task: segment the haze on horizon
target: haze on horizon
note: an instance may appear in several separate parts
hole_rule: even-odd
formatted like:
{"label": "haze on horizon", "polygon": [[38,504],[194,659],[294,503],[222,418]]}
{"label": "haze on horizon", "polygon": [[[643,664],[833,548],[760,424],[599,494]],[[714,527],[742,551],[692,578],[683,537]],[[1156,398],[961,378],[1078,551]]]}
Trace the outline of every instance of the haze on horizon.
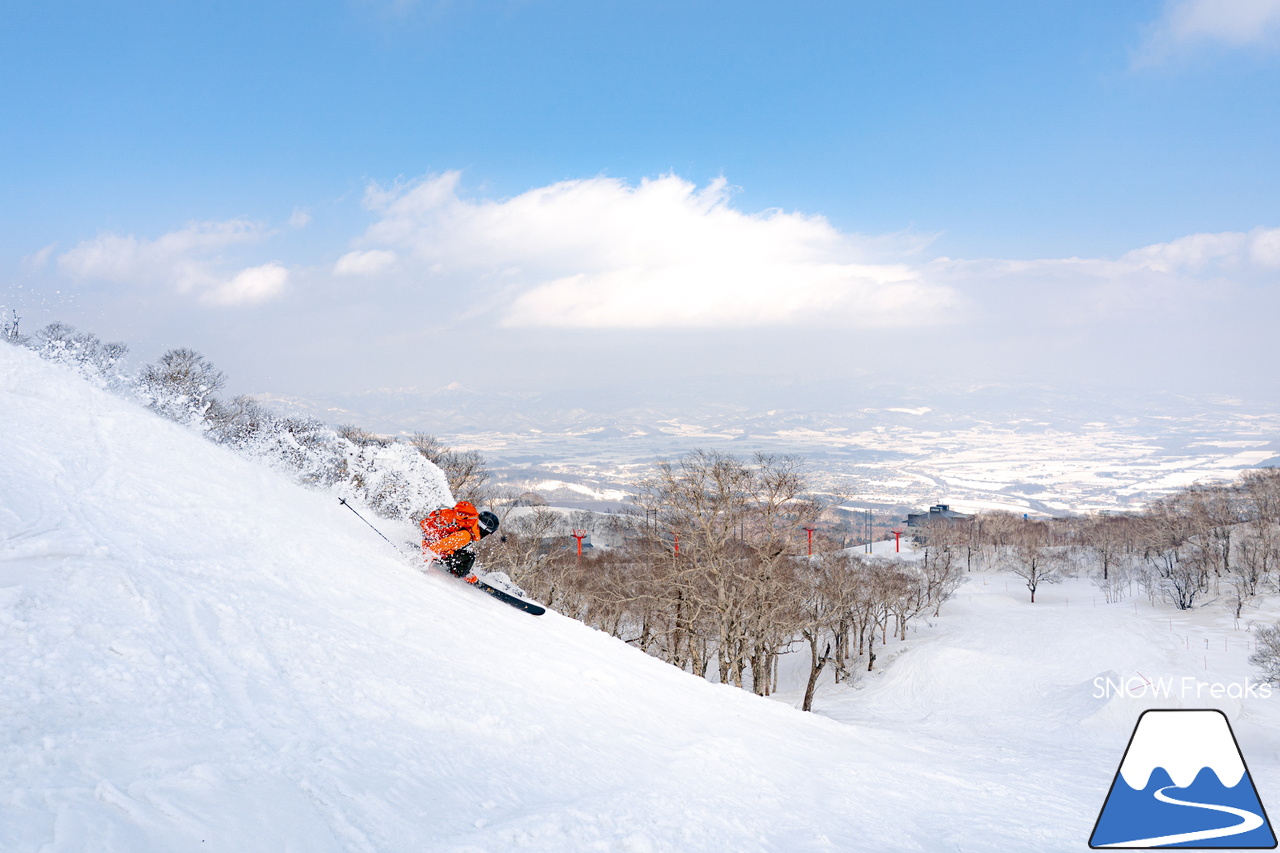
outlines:
{"label": "haze on horizon", "polygon": [[1280,0],[1223,0],[1115,3],[818,3],[782,10],[770,4],[655,3],[631,8],[584,3],[340,0],[306,11],[277,2],[194,5],[13,2],[0,11],[0,73],[4,73],[0,229],[0,306],[20,313],[26,332],[56,319],[128,344],[141,362],[177,345],[197,348],[231,376],[235,391],[330,398],[388,386],[434,391],[457,381],[468,389],[583,399],[620,409],[654,397],[841,411],[875,388],[956,390],[992,384],[1072,389],[1078,395],[1235,395],[1270,409],[1280,399],[1273,340],[1280,310],[1280,102]]}

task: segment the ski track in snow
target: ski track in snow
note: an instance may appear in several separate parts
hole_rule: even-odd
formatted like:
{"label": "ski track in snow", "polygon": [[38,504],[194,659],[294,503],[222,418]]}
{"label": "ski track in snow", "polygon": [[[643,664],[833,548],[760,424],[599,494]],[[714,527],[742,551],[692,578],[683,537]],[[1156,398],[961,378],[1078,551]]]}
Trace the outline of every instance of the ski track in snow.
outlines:
{"label": "ski track in snow", "polygon": [[[553,612],[536,619],[406,563],[326,493],[308,491],[21,350],[0,346],[0,848],[6,851],[378,851],[1046,851],[1083,849],[1142,701],[1091,699],[1093,677],[1111,671],[1181,675],[1191,660],[1162,627],[1165,611],[1133,616],[1131,606],[1054,608],[1052,590],[1034,608],[998,577],[978,577],[854,689],[822,687],[814,715],[731,688],[698,680]],[[1256,703],[1226,707],[1245,746],[1259,747],[1251,766],[1262,797],[1279,788],[1275,708]],[[413,532],[380,522],[394,540]]]}

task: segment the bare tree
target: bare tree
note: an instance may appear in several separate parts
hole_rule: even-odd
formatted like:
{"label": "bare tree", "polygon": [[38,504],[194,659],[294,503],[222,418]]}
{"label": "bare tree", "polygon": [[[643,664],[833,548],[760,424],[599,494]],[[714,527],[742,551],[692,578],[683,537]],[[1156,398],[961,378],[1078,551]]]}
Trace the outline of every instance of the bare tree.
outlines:
{"label": "bare tree", "polygon": [[1122,599],[1131,588],[1133,577],[1131,570],[1134,556],[1135,538],[1133,521],[1126,516],[1099,515],[1087,517],[1074,523],[1073,537],[1080,556],[1090,567],[1089,572],[1090,580],[1104,595],[1105,600],[1110,603]]}
{"label": "bare tree", "polygon": [[448,447],[438,438],[429,434],[418,432],[411,437],[410,442],[420,453],[444,472],[455,499],[469,501],[477,505],[488,503],[494,495],[490,485],[491,475],[484,458],[478,451],[457,451]]}
{"label": "bare tree", "polygon": [[942,604],[950,598],[966,578],[960,559],[969,548],[971,526],[969,521],[950,521],[932,524],[922,550],[923,556],[920,565],[925,602],[933,606],[933,615],[938,617]]}
{"label": "bare tree", "polygon": [[801,710],[811,711],[818,680],[828,664],[833,661],[832,648],[847,623],[846,615],[852,603],[847,594],[851,592],[851,585],[845,582],[851,575],[849,561],[833,555],[823,555],[815,560],[792,560],[792,587],[796,608],[796,627],[810,654],[809,670]]}
{"label": "bare tree", "polygon": [[1237,525],[1246,519],[1242,512],[1245,504],[1236,488],[1215,485],[1211,486],[1194,486],[1179,492],[1162,502],[1183,517],[1190,533],[1184,547],[1191,554],[1193,563],[1204,572],[1203,588],[1208,588],[1211,574],[1216,589],[1217,581],[1230,571],[1231,540]]}
{"label": "bare tree", "polygon": [[661,461],[654,476],[642,483],[636,498],[649,524],[644,529],[650,553],[670,554],[671,572],[680,606],[698,614],[699,619],[685,624],[712,627],[710,642],[716,656],[719,680],[741,686],[749,669],[754,691],[766,694],[772,686],[771,671],[780,650],[791,639],[779,626],[787,610],[783,591],[788,570],[784,564],[796,547],[799,527],[817,517],[819,508],[804,496],[806,491],[799,458],[758,453],[749,463],[723,452],[698,450],[676,461]]}
{"label": "bare tree", "polygon": [[1151,571],[1142,573],[1141,577],[1150,597],[1162,596],[1180,609],[1189,609],[1199,595],[1207,589],[1207,571],[1214,563],[1212,553],[1198,546],[1194,540],[1199,529],[1179,494],[1153,502],[1141,517],[1138,526],[1138,539],[1144,560]]}
{"label": "bare tree", "polygon": [[1005,552],[1005,566],[1007,570],[1023,579],[1030,592],[1031,603],[1035,603],[1036,592],[1041,585],[1059,583],[1064,579],[1067,568],[1062,551],[1050,545],[1051,535],[1046,523],[1037,521],[1024,521],[1011,536]]}
{"label": "bare tree", "polygon": [[1280,623],[1259,625],[1254,627],[1253,631],[1255,635],[1257,647],[1254,653],[1248,659],[1250,663],[1263,669],[1264,679],[1269,684],[1280,686]]}
{"label": "bare tree", "polygon": [[1241,476],[1239,486],[1248,505],[1249,515],[1263,525],[1273,525],[1280,524],[1280,468],[1264,468],[1244,471]]}
{"label": "bare tree", "polygon": [[1121,516],[1112,516],[1101,515],[1088,517],[1080,525],[1080,538],[1084,547],[1093,557],[1103,581],[1109,580],[1111,574],[1125,559],[1132,551],[1132,526],[1128,518]]}
{"label": "bare tree", "polygon": [[545,508],[535,508],[531,511],[517,513],[507,506],[499,510],[501,536],[484,538],[476,547],[478,558],[488,571],[502,571],[534,597],[544,601],[548,606],[557,607],[558,596],[566,594],[572,583],[566,566],[551,560],[569,551],[563,542],[556,546],[553,541],[562,530],[563,520],[559,513]]}
{"label": "bare tree", "polygon": [[1254,521],[1240,525],[1240,531],[1236,535],[1227,580],[1230,590],[1228,601],[1233,610],[1236,619],[1240,618],[1243,608],[1259,594],[1267,580],[1280,569],[1280,526]]}

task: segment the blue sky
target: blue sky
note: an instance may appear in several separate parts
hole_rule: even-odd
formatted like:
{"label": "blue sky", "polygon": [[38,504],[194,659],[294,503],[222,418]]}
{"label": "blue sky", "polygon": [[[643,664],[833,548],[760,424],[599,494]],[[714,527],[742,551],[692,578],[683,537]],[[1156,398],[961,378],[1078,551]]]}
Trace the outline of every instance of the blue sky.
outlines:
{"label": "blue sky", "polygon": [[249,390],[305,394],[409,383],[431,388],[421,365],[455,352],[486,356],[495,384],[542,390],[574,370],[588,383],[651,383],[677,363],[683,372],[872,381],[908,361],[954,357],[954,381],[1091,381],[1114,363],[1169,390],[1211,390],[1221,379],[1274,399],[1275,379],[1240,379],[1243,365],[1276,363],[1264,343],[1280,304],[1280,1],[1176,0],[1169,2],[910,2],[716,3],[524,2],[104,3],[10,1],[0,8],[0,301],[38,324],[59,318],[127,342],[146,360],[168,346],[196,345]]}

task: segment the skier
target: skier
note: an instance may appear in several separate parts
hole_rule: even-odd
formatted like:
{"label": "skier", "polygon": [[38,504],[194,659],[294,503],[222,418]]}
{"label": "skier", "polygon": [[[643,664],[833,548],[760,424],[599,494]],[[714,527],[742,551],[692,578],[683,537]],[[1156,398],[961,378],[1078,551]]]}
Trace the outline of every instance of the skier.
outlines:
{"label": "skier", "polygon": [[470,546],[475,542],[497,530],[499,523],[497,516],[490,511],[478,512],[473,504],[465,500],[457,502],[454,507],[435,510],[422,519],[420,523],[423,534],[423,555],[428,560],[439,560],[447,571],[459,578],[468,578],[475,560],[475,555]]}

